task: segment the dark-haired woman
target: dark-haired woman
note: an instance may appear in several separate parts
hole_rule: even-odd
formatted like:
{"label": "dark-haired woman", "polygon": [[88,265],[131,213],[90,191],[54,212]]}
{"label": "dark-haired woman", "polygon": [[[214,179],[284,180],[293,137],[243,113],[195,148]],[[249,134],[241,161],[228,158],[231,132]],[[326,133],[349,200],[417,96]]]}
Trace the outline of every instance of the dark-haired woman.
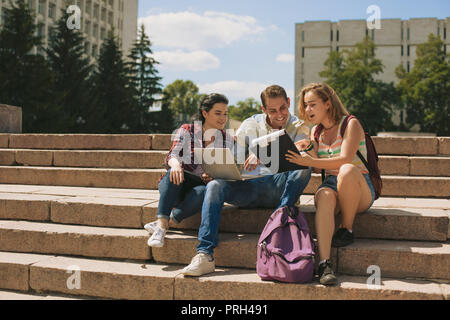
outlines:
{"label": "dark-haired woman", "polygon": [[232,137],[224,131],[227,120],[228,106],[228,99],[223,95],[214,93],[205,97],[200,104],[198,117],[200,121],[182,125],[174,135],[173,144],[166,158],[165,165],[168,171],[158,184],[160,195],[156,221],[148,223],[144,227],[151,235],[147,244],[152,247],[162,247],[164,243],[164,238],[169,226],[169,220],[176,224],[200,211],[202,206],[206,185],[211,179],[194,160],[194,148],[216,147],[233,149],[234,141]]}

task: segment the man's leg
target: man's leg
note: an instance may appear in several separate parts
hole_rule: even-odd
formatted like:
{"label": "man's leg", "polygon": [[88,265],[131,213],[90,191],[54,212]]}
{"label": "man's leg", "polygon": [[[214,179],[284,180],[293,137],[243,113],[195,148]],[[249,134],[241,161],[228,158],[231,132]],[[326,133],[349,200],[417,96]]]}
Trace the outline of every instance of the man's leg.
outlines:
{"label": "man's leg", "polygon": [[277,188],[283,190],[282,196],[280,201],[278,205],[278,208],[285,206],[293,207],[299,198],[310,181],[312,169],[308,168],[309,169],[298,170],[281,173],[274,176],[275,183]]}

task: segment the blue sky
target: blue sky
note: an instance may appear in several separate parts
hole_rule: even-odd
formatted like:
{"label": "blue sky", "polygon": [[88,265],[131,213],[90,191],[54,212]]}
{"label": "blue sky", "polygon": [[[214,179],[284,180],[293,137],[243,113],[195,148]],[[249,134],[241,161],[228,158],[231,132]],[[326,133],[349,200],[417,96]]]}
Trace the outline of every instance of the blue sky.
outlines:
{"label": "blue sky", "polygon": [[372,5],[380,6],[381,18],[399,18],[403,19],[433,17],[442,19],[450,16],[450,0],[444,0],[322,0],[318,1],[290,0],[226,0],[139,0],[139,23],[144,23],[153,44],[152,49],[157,60],[161,62],[158,67],[164,86],[178,79],[191,80],[198,85],[202,93],[220,92],[228,95],[231,105],[250,96],[258,100],[260,92],[265,86],[276,83],[284,86],[290,96],[294,95],[294,72],[295,24],[306,21],[327,20],[336,21],[346,19],[368,19],[367,8]]}

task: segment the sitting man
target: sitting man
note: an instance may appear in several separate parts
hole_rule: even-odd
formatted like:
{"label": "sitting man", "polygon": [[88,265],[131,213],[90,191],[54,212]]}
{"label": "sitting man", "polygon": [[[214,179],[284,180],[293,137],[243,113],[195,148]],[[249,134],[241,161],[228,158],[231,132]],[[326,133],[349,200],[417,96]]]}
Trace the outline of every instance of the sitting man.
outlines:
{"label": "sitting man", "polygon": [[[262,165],[255,155],[251,154],[244,163],[244,170],[255,171],[265,175],[261,177],[243,181],[227,181],[220,179],[214,179],[206,185],[205,197],[202,205],[201,220],[198,235],[199,244],[197,248],[197,254],[192,260],[190,264],[183,269],[181,273],[187,276],[199,276],[216,271],[213,255],[213,250],[218,245],[219,226],[222,208],[225,202],[243,208],[254,208],[259,207],[276,208],[295,205],[311,177],[311,168],[274,174]],[[290,100],[282,87],[274,85],[267,88],[262,92],[261,97],[263,114],[257,114],[244,121],[237,132],[238,144],[242,144],[246,137],[260,137],[281,129],[285,129],[300,151],[305,148],[305,141],[309,136],[309,128],[295,116],[289,113]]]}

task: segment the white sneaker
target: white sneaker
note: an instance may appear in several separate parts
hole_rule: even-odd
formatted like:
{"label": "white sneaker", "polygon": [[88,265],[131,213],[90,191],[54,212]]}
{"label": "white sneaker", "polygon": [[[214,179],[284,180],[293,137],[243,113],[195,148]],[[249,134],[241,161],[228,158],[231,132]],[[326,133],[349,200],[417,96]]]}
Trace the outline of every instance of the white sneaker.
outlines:
{"label": "white sneaker", "polygon": [[145,226],[144,224],[144,228],[149,234],[153,234],[158,226],[158,221],[154,221],[149,223],[148,222]]}
{"label": "white sneaker", "polygon": [[153,247],[163,247],[164,245],[164,238],[167,231],[166,229],[163,229],[157,226],[152,235],[149,239],[148,242],[148,246]]}
{"label": "white sneaker", "polygon": [[210,259],[210,255],[202,252],[196,255],[191,261],[191,263],[182,270],[181,273],[182,274],[186,276],[200,276],[206,274],[211,273],[215,271],[215,265],[214,258],[211,262]]}

